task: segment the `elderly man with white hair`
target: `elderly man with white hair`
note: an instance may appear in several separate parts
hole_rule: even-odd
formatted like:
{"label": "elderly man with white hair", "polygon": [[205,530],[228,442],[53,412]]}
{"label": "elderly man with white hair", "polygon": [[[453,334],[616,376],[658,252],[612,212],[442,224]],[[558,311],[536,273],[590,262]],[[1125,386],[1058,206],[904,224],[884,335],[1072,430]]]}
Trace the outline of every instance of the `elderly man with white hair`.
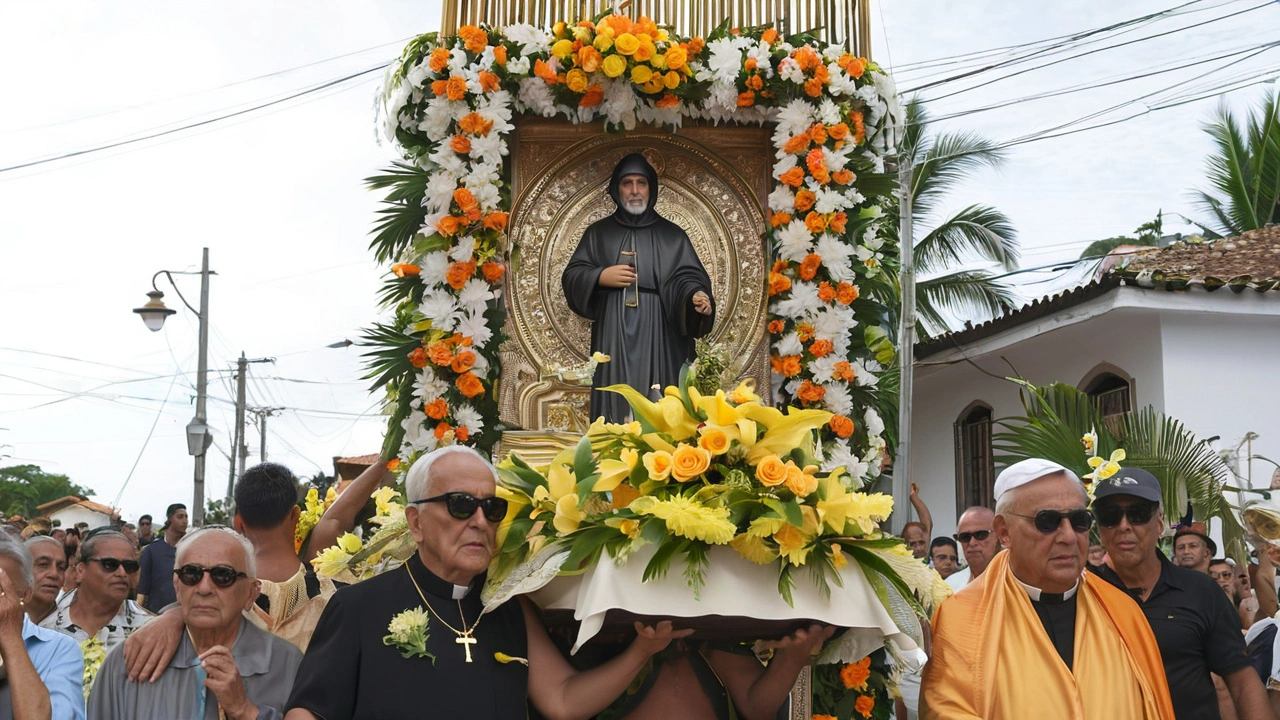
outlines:
{"label": "elderly man with white hair", "polygon": [[25,606],[31,598],[33,581],[31,554],[21,542],[4,535],[0,537],[0,717],[18,720],[79,720],[84,718],[84,700],[81,687],[84,665],[80,650],[74,640],[55,631],[37,627],[26,614]]}
{"label": "elderly man with white hair", "polygon": [[992,527],[1006,551],[994,557],[984,573],[940,606],[934,618],[934,651],[923,672],[921,718],[1004,720],[1027,717],[1084,720],[1119,718],[1171,720],[1175,718],[1156,640],[1141,610],[1128,595],[1084,569],[1093,519],[1084,486],[1071,470],[1043,459],[1029,459],[1011,465],[1002,472],[995,483],[996,512]]}
{"label": "elderly man with white hair", "polygon": [[158,681],[151,683],[127,682],[123,645],[108,654],[89,699],[88,716],[92,719],[112,720],[130,718],[193,718],[238,720],[280,718],[302,656],[298,648],[255,627],[241,615],[259,595],[253,548],[247,539],[226,527],[207,527],[185,535],[175,548],[174,584],[186,629],[179,649]]}
{"label": "elderly man with white hair", "polygon": [[406,521],[418,549],[402,567],[339,590],[327,605],[315,629],[289,703],[288,720],[401,718],[417,716],[497,720],[526,717],[529,700],[549,720],[593,717],[620,696],[653,655],[690,631],[673,631],[669,620],[648,628],[637,623],[638,638],[618,657],[589,671],[575,672],[552,643],[531,604],[515,598],[482,615],[480,593],[495,546],[495,530],[507,514],[507,502],[496,494],[497,470],[470,447],[448,446],[417,459],[406,477]]}

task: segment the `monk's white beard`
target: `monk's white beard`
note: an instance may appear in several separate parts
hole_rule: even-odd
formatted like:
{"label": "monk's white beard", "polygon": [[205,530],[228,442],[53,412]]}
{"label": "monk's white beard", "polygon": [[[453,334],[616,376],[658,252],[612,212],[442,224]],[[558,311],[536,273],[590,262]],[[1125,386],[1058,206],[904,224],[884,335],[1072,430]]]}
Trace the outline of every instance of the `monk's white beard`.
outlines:
{"label": "monk's white beard", "polygon": [[637,216],[644,214],[647,208],[647,201],[637,200],[632,200],[624,203],[623,207],[626,212]]}

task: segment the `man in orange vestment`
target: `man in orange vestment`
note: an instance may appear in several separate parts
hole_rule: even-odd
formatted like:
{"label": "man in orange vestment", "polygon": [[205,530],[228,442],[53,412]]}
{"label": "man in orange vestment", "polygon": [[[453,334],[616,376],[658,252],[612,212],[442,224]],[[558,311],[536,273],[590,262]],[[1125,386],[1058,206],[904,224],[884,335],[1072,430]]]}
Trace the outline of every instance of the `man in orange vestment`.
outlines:
{"label": "man in orange vestment", "polygon": [[1084,570],[1092,517],[1081,481],[1068,469],[1046,460],[1029,459],[1006,468],[995,483],[996,515],[992,527],[1007,551],[997,555],[981,576],[942,604],[933,619],[933,652],[923,674],[920,717],[925,720],[1011,720],[1031,717],[1054,720],[1174,720],[1174,716],[1159,651],[1147,621],[1132,598]]}

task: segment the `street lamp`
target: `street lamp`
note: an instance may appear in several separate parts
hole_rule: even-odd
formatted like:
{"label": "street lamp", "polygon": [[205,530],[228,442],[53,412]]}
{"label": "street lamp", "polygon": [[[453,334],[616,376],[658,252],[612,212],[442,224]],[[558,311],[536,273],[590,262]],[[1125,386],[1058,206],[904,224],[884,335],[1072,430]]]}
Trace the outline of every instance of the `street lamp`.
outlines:
{"label": "street lamp", "polygon": [[155,332],[162,328],[166,319],[177,311],[163,305],[163,294],[156,285],[157,278],[164,274],[184,305],[196,315],[199,321],[199,341],[196,408],[194,417],[186,427],[186,435],[189,454],[194,456],[194,498],[190,513],[194,526],[203,525],[204,509],[205,453],[212,441],[206,414],[207,391],[208,315],[209,278],[212,274],[209,269],[209,249],[204,247],[202,257],[200,306],[198,311],[189,304],[172,278],[174,274],[194,275],[198,273],[191,272],[162,270],[154,274],[152,280],[153,290],[147,293],[149,300],[144,306],[132,310],[139,315],[148,329]]}

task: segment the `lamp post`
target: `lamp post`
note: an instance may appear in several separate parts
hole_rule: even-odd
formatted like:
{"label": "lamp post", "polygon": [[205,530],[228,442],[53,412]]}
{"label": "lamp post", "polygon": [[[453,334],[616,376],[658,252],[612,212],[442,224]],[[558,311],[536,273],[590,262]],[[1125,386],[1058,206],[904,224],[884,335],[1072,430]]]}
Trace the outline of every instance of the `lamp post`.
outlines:
{"label": "lamp post", "polygon": [[199,341],[196,408],[194,417],[186,427],[188,451],[195,458],[193,483],[194,487],[193,505],[190,509],[192,524],[197,527],[203,524],[204,514],[205,453],[213,440],[207,424],[206,404],[207,400],[208,310],[210,270],[208,248],[203,248],[202,260],[199,311],[192,307],[186,300],[171,276],[175,274],[191,275],[198,273],[190,272],[161,270],[154,274],[152,279],[153,291],[146,293],[150,299],[143,307],[135,308],[133,312],[139,314],[148,329],[155,332],[162,328],[166,319],[177,311],[164,306],[163,295],[156,283],[157,278],[164,275],[187,308],[197,315],[199,322]]}

